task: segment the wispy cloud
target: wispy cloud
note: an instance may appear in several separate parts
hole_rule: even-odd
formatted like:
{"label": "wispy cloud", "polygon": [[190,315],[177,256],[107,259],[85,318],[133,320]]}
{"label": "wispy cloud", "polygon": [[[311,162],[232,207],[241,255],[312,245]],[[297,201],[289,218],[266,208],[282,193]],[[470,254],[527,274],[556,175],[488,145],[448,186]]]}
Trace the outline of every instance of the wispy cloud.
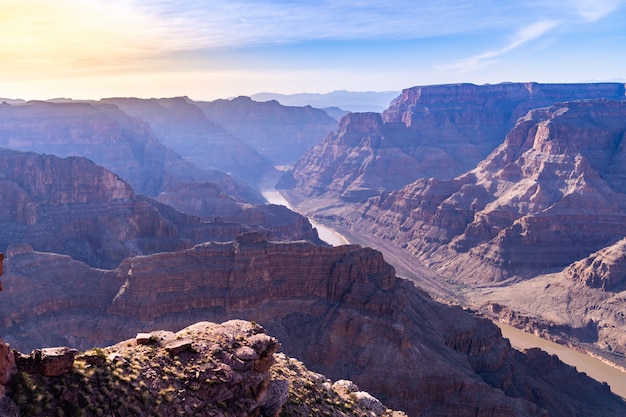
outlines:
{"label": "wispy cloud", "polygon": [[595,22],[605,17],[615,11],[621,6],[622,0],[571,0],[576,13],[587,21]]}
{"label": "wispy cloud", "polygon": [[184,47],[185,41],[190,48],[205,47],[236,47],[254,45],[281,44],[315,40],[414,39],[462,33],[487,26],[504,26],[515,21],[512,5],[495,0],[479,0],[472,2],[453,0],[442,0],[435,2],[425,2],[410,0],[388,0],[384,2],[369,0],[314,0],[310,1],[260,0],[198,1],[177,2],[158,0],[146,0],[136,7],[145,14],[152,16],[154,25],[161,28],[163,32],[176,35]]}
{"label": "wispy cloud", "polygon": [[555,20],[544,20],[523,28],[516,32],[509,43],[505,46],[499,49],[489,51],[467,58],[461,60],[451,64],[437,66],[437,69],[444,70],[455,70],[461,72],[467,72],[476,70],[484,67],[493,62],[496,58],[509,52],[529,42],[537,39],[547,34],[559,25],[559,22]]}

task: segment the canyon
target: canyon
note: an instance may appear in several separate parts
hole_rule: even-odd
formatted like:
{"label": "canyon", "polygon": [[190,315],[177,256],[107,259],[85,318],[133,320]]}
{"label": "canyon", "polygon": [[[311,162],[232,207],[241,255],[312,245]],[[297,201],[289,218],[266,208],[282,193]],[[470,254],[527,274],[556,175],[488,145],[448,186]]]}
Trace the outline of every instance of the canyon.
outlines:
{"label": "canyon", "polygon": [[[131,186],[115,174],[85,158],[77,157],[60,158],[56,156],[0,149],[0,224],[2,228],[0,235],[0,249],[6,253],[13,245],[28,245],[36,250],[65,254],[92,266],[113,268],[128,256],[185,249],[202,242],[231,240],[245,231],[258,230],[277,239],[295,240],[306,239],[320,243],[315,231],[304,217],[278,207],[231,201],[230,212],[239,213],[227,218],[218,218],[226,212],[215,207],[211,215],[205,210],[211,221],[204,221],[199,217],[185,214],[145,196],[135,194]],[[212,189],[224,194],[215,184]]]}
{"label": "canyon", "polygon": [[[174,332],[198,322],[244,319],[280,340],[285,353],[332,380],[349,379],[387,405],[412,415],[623,416],[626,404],[608,388],[538,349],[514,350],[490,320],[499,321],[626,366],[626,325],[623,313],[626,263],[624,141],[626,134],[626,103],[623,83],[571,84],[507,83],[479,86],[469,84],[415,87],[404,90],[383,113],[348,113],[338,123],[318,108],[283,106],[274,101],[260,103],[246,97],[197,103],[186,97],[163,99],[114,98],[95,101],[8,102],[0,106],[0,145],[18,150],[0,149],[0,250],[6,254],[0,309],[0,336],[15,349],[28,350],[60,345],[82,350],[111,345],[121,350],[139,332]],[[359,245],[325,246],[305,216],[262,199],[266,179],[278,176],[273,166],[294,163],[277,185],[296,210],[334,229]],[[276,352],[275,361],[290,361]]]}
{"label": "canyon", "polygon": [[186,182],[211,181],[225,186],[234,181],[224,173],[214,170],[202,170],[162,144],[145,121],[130,117],[114,105],[90,102],[53,102],[32,101],[21,104],[0,104],[0,146],[11,149],[56,155],[60,157],[73,156],[85,157],[117,174],[128,182],[139,193],[151,196],[155,196],[162,190],[179,181]]}
{"label": "canyon", "polygon": [[253,319],[281,341],[285,354],[301,359],[308,368],[334,379],[349,379],[391,407],[415,415],[471,416],[482,413],[517,416],[573,416],[580,412],[602,410],[602,415],[622,415],[626,404],[604,386],[538,349],[523,353],[512,349],[493,324],[457,307],[440,304],[406,280],[398,278],[380,252],[355,245],[324,247],[305,242],[282,243],[266,241],[259,233],[247,233],[227,243],[205,243],[183,251],[128,258],[114,270],[93,269],[66,256],[23,249],[6,254],[2,314],[2,338],[20,351],[50,343],[84,348],[107,345],[156,328],[173,331],[201,320],[220,321],[232,318]]}
{"label": "canyon", "polygon": [[[296,188],[284,190],[284,194],[298,210],[332,226],[352,241],[380,248],[402,268],[403,274],[438,296],[479,310],[490,317],[564,344],[572,344],[624,367],[626,348],[624,336],[623,297],[624,201],[623,144],[626,116],[623,98],[623,84],[614,84],[604,91],[611,99],[601,98],[562,102],[531,110],[520,116],[496,148],[473,168],[456,176],[425,176],[395,190],[385,190],[381,180],[373,197],[350,202],[342,188],[316,195],[323,188],[321,179],[341,178],[352,184],[341,165],[329,166],[329,157],[321,157],[317,165],[310,152],[295,164],[294,172],[282,183]],[[423,122],[423,110],[419,105],[423,88],[407,89],[388,110],[388,118],[402,119],[406,123]],[[378,115],[356,115],[361,130],[355,129],[350,137],[340,127],[350,120],[342,120],[333,150],[341,150],[344,142],[357,143],[387,127]],[[601,92],[602,88],[570,86],[558,95],[559,85],[547,88],[562,99],[573,91]],[[472,127],[484,130],[482,116],[473,115],[465,118],[466,129],[473,132]],[[302,184],[292,181],[300,163],[311,168]],[[444,137],[454,137],[458,124],[436,124]],[[474,86],[476,94],[494,98],[493,86]],[[442,106],[464,108],[462,102],[446,101],[447,95],[441,94]],[[501,85],[494,88],[514,91],[524,86]],[[357,165],[365,168],[360,179],[375,171],[365,164]],[[462,86],[442,86],[450,91]],[[532,86],[540,91],[546,86]],[[359,155],[354,147],[351,156]],[[501,107],[499,100],[491,106]]]}
{"label": "canyon", "polygon": [[572,84],[505,83],[479,86],[470,84],[422,86],[405,89],[382,113],[355,113],[346,115],[341,121],[338,128],[300,158],[279,185],[290,190],[291,198],[298,201],[306,200],[309,205],[316,199],[332,199],[353,203],[381,192],[398,189],[420,178],[435,177],[441,179],[450,179],[471,169],[499,145],[518,119],[532,109],[549,106],[557,102],[587,99],[599,99],[624,100],[624,83]]}

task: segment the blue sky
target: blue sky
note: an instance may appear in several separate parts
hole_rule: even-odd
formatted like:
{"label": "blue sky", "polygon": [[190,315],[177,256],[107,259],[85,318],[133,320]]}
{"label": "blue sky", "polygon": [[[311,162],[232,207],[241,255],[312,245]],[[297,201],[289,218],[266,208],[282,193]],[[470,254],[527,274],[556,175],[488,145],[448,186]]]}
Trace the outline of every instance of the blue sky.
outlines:
{"label": "blue sky", "polygon": [[324,92],[340,89],[356,91],[398,90],[416,85],[468,82],[480,84],[510,81],[571,82],[626,80],[626,3],[620,0],[536,0],[505,2],[498,0],[460,1],[447,0],[429,1],[265,0],[189,1],[145,0],[0,0],[0,26],[5,34],[0,41],[0,97],[42,99],[55,97],[96,98],[115,96],[159,97],[186,95],[194,99],[213,99],[268,91],[281,93]]}

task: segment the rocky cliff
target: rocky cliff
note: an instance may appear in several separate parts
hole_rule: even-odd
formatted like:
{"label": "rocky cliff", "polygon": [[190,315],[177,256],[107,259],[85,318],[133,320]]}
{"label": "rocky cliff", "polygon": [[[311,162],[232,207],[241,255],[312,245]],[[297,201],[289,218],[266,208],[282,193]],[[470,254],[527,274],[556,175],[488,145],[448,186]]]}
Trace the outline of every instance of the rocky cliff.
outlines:
{"label": "rocky cliff", "polygon": [[508,131],[513,128],[517,120],[531,109],[548,106],[561,101],[605,98],[613,100],[624,100],[624,84],[562,84],[511,83],[479,86],[468,84],[415,87],[404,90],[379,117],[375,113],[351,114],[341,120],[338,129],[309,151],[297,162],[282,186],[295,188],[294,193],[301,198],[309,198],[321,195],[350,202],[375,195],[382,190],[395,190],[422,177],[452,178],[472,168],[500,144]]}
{"label": "rocky cliff", "polygon": [[[303,217],[289,211],[290,221],[275,218],[253,219],[262,221],[251,225],[222,220],[203,221],[198,217],[184,214],[146,197],[135,195],[132,188],[118,176],[86,159],[77,157],[61,158],[54,156],[0,149],[0,251],[12,245],[27,244],[36,250],[65,254],[92,266],[112,268],[129,256],[189,248],[195,244],[212,240],[227,241],[248,230],[261,230],[268,236],[280,238],[317,240],[316,233]],[[274,228],[275,233],[258,223]]]}
{"label": "rocky cliff", "polygon": [[136,337],[109,347],[92,349],[77,355],[75,351],[68,355],[69,349],[38,349],[29,355],[10,352],[10,357],[17,356],[18,370],[8,385],[8,395],[2,402],[14,405],[0,410],[2,416],[33,416],[41,417],[62,415],[83,416],[105,415],[152,416],[187,415],[249,417],[274,417],[280,415],[339,415],[343,416],[400,417],[406,414],[388,409],[378,400],[348,381],[332,382],[322,375],[311,372],[297,360],[277,353],[281,344],[255,323],[233,320],[221,324],[198,322],[177,332],[159,331],[140,333]]}
{"label": "rocky cliff", "polygon": [[284,106],[273,100],[264,102],[258,102],[246,97],[238,97],[231,100],[218,100],[210,102],[197,102],[209,119],[223,127],[229,132],[256,150],[275,165],[286,165],[293,162],[337,127],[337,121],[322,110],[307,106],[302,107]]}
{"label": "rocky cliff", "polygon": [[129,182],[138,193],[155,196],[163,189],[178,181],[191,182],[202,181],[227,182],[232,181],[223,172],[202,170],[160,143],[147,123],[136,118],[132,118],[115,106],[108,104],[88,102],[66,102],[62,103],[42,102],[28,102],[23,104],[7,105],[0,106],[0,146],[14,149],[65,156],[83,156],[107,168]]}
{"label": "rocky cliff", "polygon": [[115,98],[103,99],[102,102],[115,104],[130,115],[146,121],[151,127],[160,141],[197,166],[207,169],[217,169],[221,171],[228,172],[250,183],[256,184],[260,175],[265,171],[271,168],[270,160],[257,149],[249,145],[238,136],[234,135],[219,124],[209,119],[200,107],[200,103],[193,102],[184,96],[174,98],[150,99],[124,98]]}
{"label": "rocky cliff", "polygon": [[[626,135],[626,102],[590,100],[557,104],[548,108],[533,110],[519,120],[501,145],[473,170],[454,179],[421,179],[399,190],[371,199],[356,212],[347,214],[349,225],[363,233],[373,233],[404,248],[430,267],[434,274],[463,286],[472,299],[498,302],[535,317],[536,332],[552,331],[555,335],[564,333],[593,347],[619,354],[626,353],[624,320],[619,312],[624,306],[618,295],[623,288],[624,238],[626,234],[626,204],[624,139]],[[527,284],[515,282],[521,279],[532,280]]]}
{"label": "rocky cliff", "polygon": [[[393,407],[407,411],[411,415],[438,415],[459,416],[492,415],[528,416],[623,415],[626,405],[608,389],[544,353],[535,351],[524,354],[513,350],[492,324],[458,308],[438,304],[407,281],[396,278],[393,268],[386,263],[379,252],[353,245],[331,248],[302,243],[270,243],[257,234],[248,234],[231,243],[207,243],[179,253],[164,253],[127,259],[119,268],[110,271],[90,269],[58,255],[35,253],[9,254],[6,264],[4,301],[0,308],[5,319],[0,331],[12,345],[22,350],[41,345],[43,339],[64,340],[76,346],[102,345],[153,328],[173,330],[202,319],[220,321],[235,317],[256,321],[281,340],[285,353],[302,359],[308,367],[333,379],[347,378]],[[58,307],[37,306],[38,294],[56,289],[57,293],[48,297]],[[20,298],[30,299],[31,305],[11,315]],[[69,301],[83,298],[85,307],[72,306]],[[64,271],[65,279],[51,276],[50,270]],[[74,292],[66,297],[61,284]]]}
{"label": "rocky cliff", "polygon": [[[626,206],[624,138],[626,134],[626,103],[600,100],[564,103],[529,112],[506,137],[505,142],[473,170],[453,180],[421,179],[400,190],[371,200],[353,220],[359,223],[359,216],[369,217],[363,222],[367,229],[394,239],[419,256],[440,261],[460,253],[467,270],[454,272],[477,281],[505,278],[512,275],[531,276],[550,268],[563,267],[621,239],[626,233]],[[473,271],[477,261],[493,268],[493,273],[484,272],[478,277]]]}

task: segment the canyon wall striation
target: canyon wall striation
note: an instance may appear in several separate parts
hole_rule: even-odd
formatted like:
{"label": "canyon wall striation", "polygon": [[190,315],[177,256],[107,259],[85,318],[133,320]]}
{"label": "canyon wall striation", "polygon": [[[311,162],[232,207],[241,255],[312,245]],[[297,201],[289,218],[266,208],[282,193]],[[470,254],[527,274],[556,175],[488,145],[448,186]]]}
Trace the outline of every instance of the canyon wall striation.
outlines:
{"label": "canyon wall striation", "polygon": [[[254,230],[262,231],[266,236],[279,239],[310,239],[318,243],[317,234],[306,218],[284,209],[252,205],[241,202],[227,206],[234,214],[228,218],[228,209],[218,213],[226,219],[205,221],[196,216],[185,214],[145,196],[136,195],[130,185],[116,175],[85,158],[77,157],[60,158],[55,156],[2,149],[0,153],[0,250],[4,251],[13,245],[26,244],[38,251],[53,252],[67,255],[96,267],[115,268],[125,257],[189,248],[198,243],[209,241],[230,241],[243,232]],[[250,221],[246,225],[235,220]]]}
{"label": "canyon wall striation", "polygon": [[350,114],[340,121],[339,127],[297,161],[282,182],[281,187],[292,188],[293,198],[308,199],[321,196],[350,203],[373,196],[384,190],[388,191],[400,188],[422,177],[453,178],[474,167],[501,143],[506,134],[514,127],[517,120],[532,109],[549,106],[557,102],[587,99],[599,99],[624,100],[624,84],[613,83],[597,84],[562,84],[507,83],[481,86],[466,84],[414,87],[404,90],[381,115],[374,113]]}
{"label": "canyon wall striation", "polygon": [[[103,345],[155,328],[173,330],[201,320],[222,321],[233,317],[259,322],[281,341],[286,354],[298,357],[311,369],[335,379],[350,379],[393,408],[404,410],[410,415],[472,416],[486,414],[522,416],[573,416],[581,410],[592,412],[600,407],[606,416],[623,414],[626,405],[607,388],[542,352],[519,353],[513,350],[494,325],[459,308],[439,304],[408,281],[396,277],[393,268],[385,262],[380,252],[359,246],[323,247],[305,243],[269,243],[259,233],[250,233],[230,243],[205,243],[184,251],[129,258],[114,270],[93,269],[63,256],[25,251],[8,254],[2,308],[3,325],[0,332],[18,350],[42,345],[45,340],[81,347]],[[27,306],[16,310],[22,302]]]}

